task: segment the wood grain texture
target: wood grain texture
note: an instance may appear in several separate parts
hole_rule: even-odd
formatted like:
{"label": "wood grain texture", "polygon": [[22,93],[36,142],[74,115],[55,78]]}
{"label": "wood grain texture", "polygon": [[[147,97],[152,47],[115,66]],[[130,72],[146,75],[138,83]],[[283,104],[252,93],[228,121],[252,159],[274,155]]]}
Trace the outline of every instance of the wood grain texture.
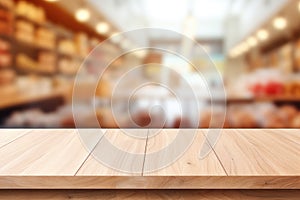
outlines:
{"label": "wood grain texture", "polygon": [[79,138],[76,134],[74,130],[48,130],[33,130],[28,134],[1,148],[0,155],[0,175],[21,176],[35,176],[42,175],[46,176],[51,175],[74,175],[84,161],[87,157],[88,153],[82,145]]}
{"label": "wood grain texture", "polygon": [[0,148],[9,143],[20,137],[21,137],[30,131],[31,130],[15,129],[0,129]]}
{"label": "wood grain texture", "polygon": [[[125,133],[121,130],[108,130],[104,134],[95,129],[88,129],[82,132],[77,130],[33,130],[20,137],[14,138],[0,149],[0,189],[7,189],[112,189],[300,189],[300,176],[299,165],[300,139],[298,130],[222,130],[222,134],[213,150],[204,160],[199,159],[200,149],[211,150],[211,145],[205,143],[206,130],[198,130],[195,138],[189,130],[185,130],[181,133],[183,137],[177,138],[177,130],[164,130],[155,135],[153,130],[134,130],[130,133]],[[165,168],[154,171],[150,171],[160,163],[165,161],[182,150],[179,143],[192,140],[192,143],[182,156]],[[167,147],[169,150],[152,157],[148,156]],[[214,142],[212,135],[207,136],[210,143]],[[5,132],[1,139],[8,141]],[[99,162],[96,157],[104,159]],[[101,165],[101,161],[107,163]]]}
{"label": "wood grain texture", "polygon": [[144,129],[145,130],[107,130],[106,134],[99,142],[86,162],[85,162],[76,175],[79,176],[88,176],[92,175],[101,176],[138,176],[142,175],[142,170],[143,166],[145,149],[148,130]]}
{"label": "wood grain texture", "polygon": [[[145,162],[144,167],[144,175],[147,176],[227,176],[223,169],[217,158],[209,145],[205,142],[205,138],[204,134],[200,131],[186,130],[163,130],[158,134],[153,137],[148,139],[147,146]],[[211,150],[211,152],[207,157],[203,159],[199,159],[200,148],[206,148]]]}
{"label": "wood grain texture", "polygon": [[241,177],[235,176],[213,176],[209,177],[205,176],[129,176],[99,176],[96,175],[92,176],[0,176],[0,188],[3,189],[300,189],[300,177],[269,177],[260,176],[256,177],[248,176]]}
{"label": "wood grain texture", "polygon": [[229,176],[234,176],[300,176],[300,135],[298,130],[223,130],[222,134],[215,147],[214,148],[216,153]]}
{"label": "wood grain texture", "polygon": [[185,200],[183,199],[196,200],[200,199],[203,200],[235,200],[239,199],[248,200],[298,200],[300,195],[300,191],[298,190],[227,190],[34,190],[2,190],[0,193],[0,198],[8,200],[25,200],[23,199],[39,200],[41,199],[46,200],[61,199],[59,200],[69,199],[78,200],[87,199],[91,199],[105,200],[109,199],[114,200],[128,199],[135,200],[144,200],[153,199],[157,200],[172,199],[176,199]]}

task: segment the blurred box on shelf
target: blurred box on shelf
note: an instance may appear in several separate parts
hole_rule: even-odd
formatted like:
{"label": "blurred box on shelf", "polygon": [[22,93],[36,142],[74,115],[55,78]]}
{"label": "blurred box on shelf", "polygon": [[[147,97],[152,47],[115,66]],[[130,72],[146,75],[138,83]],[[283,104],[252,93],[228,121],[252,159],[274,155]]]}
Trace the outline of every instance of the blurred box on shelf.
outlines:
{"label": "blurred box on shelf", "polygon": [[77,53],[82,57],[84,57],[88,55],[89,51],[89,40],[87,35],[83,33],[79,33],[75,35],[75,41],[77,49]]}
{"label": "blurred box on shelf", "polygon": [[16,74],[14,70],[8,69],[2,69],[0,72],[0,85],[4,85],[11,84],[14,80],[16,76]]}
{"label": "blurred box on shelf", "polygon": [[56,71],[56,62],[57,58],[55,53],[41,52],[38,55],[38,65],[40,70],[44,72],[47,72],[52,73]]}
{"label": "blurred box on shelf", "polygon": [[16,10],[16,14],[17,16],[21,16],[30,20],[34,22],[39,23],[41,24],[46,22],[46,18],[45,11],[41,8],[34,5],[28,2],[24,1],[20,1],[17,3]]}
{"label": "blurred box on shelf", "polygon": [[77,60],[73,59],[68,59],[64,58],[60,60],[58,64],[59,68],[59,70],[62,74],[71,75],[76,75],[76,74],[78,71],[81,65],[81,62]]}
{"label": "blurred box on shelf", "polygon": [[33,44],[34,42],[34,26],[29,22],[27,22],[23,20],[17,20],[16,23],[16,29],[15,36],[17,40],[27,43]]}
{"label": "blurred box on shelf", "polygon": [[35,37],[36,38],[35,41],[37,46],[43,47],[51,49],[55,49],[56,45],[56,35],[53,30],[52,32],[50,29],[42,28],[41,27],[36,30]]}
{"label": "blurred box on shelf", "polygon": [[4,67],[10,67],[12,64],[12,59],[11,48],[11,44],[8,42],[1,39],[0,40],[0,69]]}
{"label": "blurred box on shelf", "polygon": [[12,0],[0,0],[0,5],[10,10],[13,9],[14,5],[14,1]]}
{"label": "blurred box on shelf", "polygon": [[73,41],[69,39],[63,39],[59,41],[58,48],[58,52],[63,54],[70,55],[76,55],[76,49],[75,45]]}

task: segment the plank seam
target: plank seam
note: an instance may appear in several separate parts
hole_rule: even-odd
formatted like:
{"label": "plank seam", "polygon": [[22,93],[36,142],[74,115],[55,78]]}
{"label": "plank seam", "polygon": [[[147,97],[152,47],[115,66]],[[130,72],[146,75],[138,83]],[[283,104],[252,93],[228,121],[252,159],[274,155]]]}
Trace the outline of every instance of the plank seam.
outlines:
{"label": "plank seam", "polygon": [[217,153],[211,144],[208,137],[207,138],[206,134],[203,133],[201,134],[205,134],[204,135],[206,139],[205,143],[206,141],[211,148],[219,162],[221,166],[226,174],[226,176],[229,176],[228,172],[227,172],[225,167],[221,161],[221,160],[218,155]]}
{"label": "plank seam", "polygon": [[74,175],[74,176],[78,176],[76,175],[78,174],[80,170],[84,165],[87,161],[89,157],[90,157],[92,153],[95,149],[99,143],[103,138],[105,135],[106,133],[107,135],[107,130],[101,137],[92,149],[91,152],[90,150],[87,156],[84,160],[83,162],[77,170]]}
{"label": "plank seam", "polygon": [[1,146],[0,145],[0,149],[1,149],[10,144],[14,142],[19,139],[20,139],[26,135],[27,135],[33,130],[25,130],[27,131],[23,133],[19,136],[7,143]]}
{"label": "plank seam", "polygon": [[141,175],[144,176],[144,170],[146,158],[148,145],[149,133],[150,130],[148,128],[147,133],[146,144],[145,145],[144,156],[142,168],[142,172]]}

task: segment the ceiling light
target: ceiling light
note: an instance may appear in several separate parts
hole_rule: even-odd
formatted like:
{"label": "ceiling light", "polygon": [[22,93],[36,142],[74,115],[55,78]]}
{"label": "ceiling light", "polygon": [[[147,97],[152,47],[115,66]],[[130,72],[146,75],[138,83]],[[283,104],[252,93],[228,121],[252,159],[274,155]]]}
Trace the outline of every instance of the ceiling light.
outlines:
{"label": "ceiling light", "polygon": [[269,34],[268,31],[267,31],[263,29],[261,30],[259,30],[256,35],[257,35],[257,38],[262,41],[264,41],[268,39],[269,38]]}
{"label": "ceiling light", "polygon": [[108,23],[104,22],[101,22],[97,24],[96,27],[96,31],[100,34],[105,34],[109,31],[109,27],[110,28]]}
{"label": "ceiling light", "polygon": [[247,39],[247,44],[251,47],[255,47],[257,44],[258,43],[256,38],[255,37],[251,37]]}
{"label": "ceiling light", "polygon": [[247,42],[243,42],[240,46],[241,51],[244,53],[248,51],[249,49],[249,44],[248,46]]}
{"label": "ceiling light", "polygon": [[240,55],[240,52],[238,48],[236,47],[229,52],[229,56],[232,58],[234,58]]}
{"label": "ceiling light", "polygon": [[88,9],[84,8],[81,8],[77,10],[75,14],[76,19],[81,22],[85,22],[89,20],[90,18],[90,13]]}
{"label": "ceiling light", "polygon": [[298,9],[300,13],[300,1],[298,4]]}
{"label": "ceiling light", "polygon": [[284,30],[282,29],[286,28],[287,24],[287,20],[283,17],[278,17],[274,19],[273,24],[274,28],[278,29],[279,30]]}
{"label": "ceiling light", "polygon": [[45,0],[43,1],[50,2],[56,2],[60,0]]}

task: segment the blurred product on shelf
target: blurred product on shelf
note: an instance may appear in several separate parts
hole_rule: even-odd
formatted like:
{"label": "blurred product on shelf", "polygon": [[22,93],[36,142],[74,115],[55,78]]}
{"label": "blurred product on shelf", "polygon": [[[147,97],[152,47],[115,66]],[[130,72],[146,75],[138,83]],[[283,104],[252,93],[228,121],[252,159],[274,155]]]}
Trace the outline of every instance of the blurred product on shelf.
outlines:
{"label": "blurred product on shelf", "polygon": [[16,30],[15,35],[16,39],[22,42],[29,43],[29,44],[33,44],[35,40],[34,39],[34,25],[32,23],[22,20],[17,20],[16,23]]}
{"label": "blurred product on shelf", "polygon": [[[23,111],[16,112],[12,113],[10,117],[5,121],[5,127],[38,127],[36,128],[45,127],[49,127],[54,128],[52,127],[63,128],[74,128],[75,126],[72,109],[72,105],[67,105],[58,108],[58,109],[52,112],[44,112],[39,109],[30,109]],[[89,127],[99,127],[98,123],[93,125],[92,122],[91,117],[94,117],[94,113],[89,113],[90,108],[85,105],[78,105],[77,109],[79,110],[82,115],[81,119],[77,119],[77,123],[82,126],[80,128]],[[112,126],[112,124],[109,125]]]}
{"label": "blurred product on shelf", "polygon": [[40,70],[40,71],[48,73],[54,73],[56,70],[56,63],[57,57],[56,59],[56,54],[52,53],[44,52],[40,52],[38,55],[38,66]]}
{"label": "blurred product on shelf", "polygon": [[23,17],[37,23],[42,24],[46,22],[46,17],[45,13],[43,9],[32,4],[26,1],[19,1],[16,6],[16,15],[22,17]]}
{"label": "blurred product on shelf", "polygon": [[17,55],[16,59],[17,67],[22,70],[26,71],[30,71],[44,73],[54,73],[56,68],[56,55],[52,53],[42,52],[38,54],[38,61],[36,61],[30,57],[25,54],[21,53]]}
{"label": "blurred product on shelf", "polygon": [[104,75],[99,81],[97,86],[95,94],[97,97],[106,98],[110,98],[112,94],[112,87],[110,82]]}
{"label": "blurred product on shelf", "polygon": [[233,105],[232,107],[230,107],[228,111],[228,115],[230,127],[235,128],[254,128],[258,127],[256,118],[248,107],[241,108],[238,106],[234,107]]}
{"label": "blurred product on shelf", "polygon": [[177,118],[176,118],[174,122],[172,127],[169,128],[192,128],[192,126],[190,120],[187,118],[183,118],[179,117]]}
{"label": "blurred product on shelf", "polygon": [[0,71],[0,84],[1,86],[11,84],[14,80],[16,76],[15,71],[10,69],[4,69]]}
{"label": "blurred product on shelf", "polygon": [[81,67],[81,62],[77,60],[64,58],[62,59],[60,59],[58,65],[59,70],[62,74],[69,75],[75,75],[79,69],[80,65]]}
{"label": "blurred product on shelf", "polygon": [[80,33],[75,35],[75,43],[77,48],[77,52],[79,56],[84,57],[86,57],[88,54],[90,50],[88,37],[87,35],[83,33]]}
{"label": "blurred product on shelf", "polygon": [[14,5],[14,1],[12,0],[0,0],[0,6],[2,6],[10,10],[13,9]]}
{"label": "blurred product on shelf", "polygon": [[230,94],[229,96],[249,97],[278,97],[282,98],[287,97],[300,97],[300,74],[293,74],[282,76],[282,71],[277,69],[260,69],[247,75],[245,75],[240,78],[232,84],[228,86],[228,90]]}
{"label": "blurred product on shelf", "polygon": [[[92,49],[94,44],[92,43],[92,39],[90,42],[87,35],[83,33],[77,33],[79,34],[75,34],[73,39],[69,38],[64,38],[59,40],[58,45],[58,52],[65,55],[70,56],[76,57],[78,58],[82,58],[82,59],[86,57]],[[98,44],[97,42],[96,46]]]}
{"label": "blurred product on shelf", "polygon": [[[300,128],[299,118],[300,114],[300,110],[295,107],[290,105],[286,105],[279,107],[277,107],[270,103],[254,103],[256,104],[236,105],[229,106],[223,127],[224,128]],[[220,128],[220,124],[224,121],[223,116],[225,114],[220,111],[216,112],[214,116],[210,110],[207,110],[201,113],[200,128]]]}
{"label": "blurred product on shelf", "polygon": [[44,77],[34,76],[36,75],[32,75],[28,76],[19,76],[16,80],[16,85],[19,93],[22,94],[22,93],[29,94],[45,94],[50,93],[53,89],[53,84],[52,79]]}
{"label": "blurred product on shelf", "polygon": [[[277,107],[271,104],[254,104],[252,105],[236,105],[228,109],[226,116],[224,120],[224,113],[219,113],[217,112],[213,115],[207,110],[202,111],[199,128],[300,128],[300,110],[299,110],[292,106],[288,105]],[[134,121],[123,120],[116,122],[112,111],[108,108],[97,109],[96,115],[99,124],[90,124],[94,120],[90,120],[94,115],[93,113],[89,113],[90,109],[85,109],[87,105],[81,105],[82,113],[83,113],[77,125],[83,128],[86,127],[98,127],[99,125],[103,128],[134,128],[138,127],[161,128],[193,128],[188,117],[176,117],[170,127],[168,124],[162,124],[165,118],[161,116],[151,116],[145,112],[141,112],[134,114],[132,120]],[[48,113],[44,113],[36,110],[26,110],[13,113],[6,121],[5,126],[22,127],[75,127],[75,125],[72,113],[72,105],[62,107],[56,111]]]}
{"label": "blurred product on shelf", "polygon": [[21,54],[17,54],[16,58],[16,62],[17,66],[19,69],[30,70],[37,70],[38,66],[37,62],[25,54],[23,53],[19,53]]}
{"label": "blurred product on shelf", "polygon": [[0,34],[6,35],[10,36],[12,34],[13,30],[13,14],[9,11],[4,10],[0,10]]}
{"label": "blurred product on shelf", "polygon": [[118,128],[120,127],[120,123],[122,123],[123,122],[119,122],[117,123],[115,119],[111,109],[109,108],[100,108],[102,109],[97,109],[96,113],[97,115],[97,119],[99,123],[96,127],[107,128]]}
{"label": "blurred product on shelf", "polygon": [[35,40],[37,46],[46,48],[51,49],[55,49],[56,45],[56,36],[54,32],[48,29],[39,27],[36,31]]}
{"label": "blurred product on shelf", "polygon": [[10,50],[11,52],[11,45],[10,43],[5,41],[1,39],[0,40],[0,69],[3,68],[10,67],[12,64],[12,56]]}
{"label": "blurred product on shelf", "polygon": [[224,111],[220,110],[218,110],[213,113],[212,113],[211,109],[206,109],[202,112],[201,113],[199,125],[199,128],[229,128],[230,126],[228,119],[228,117],[224,116]]}
{"label": "blurred product on shelf", "polygon": [[288,96],[295,97],[300,97],[300,74],[298,73],[296,74],[290,75],[286,82],[285,89],[285,91]]}
{"label": "blurred product on shelf", "polygon": [[265,70],[258,70],[252,74],[250,76],[250,81],[249,86],[248,86],[253,95],[257,97],[264,96],[273,96],[284,95],[284,81],[281,74],[279,70],[267,69],[263,69]]}
{"label": "blurred product on shelf", "polygon": [[295,61],[296,69],[298,71],[300,71],[300,40],[298,40],[295,45],[295,55],[294,53],[295,57]]}
{"label": "blurred product on shelf", "polygon": [[291,128],[300,128],[300,113],[298,113],[293,120],[291,124]]}
{"label": "blurred product on shelf", "polygon": [[59,41],[58,48],[58,52],[64,54],[69,55],[71,56],[76,55],[76,47],[74,43],[71,39],[63,39]]}
{"label": "blurred product on shelf", "polygon": [[278,65],[277,65],[283,74],[289,74],[293,72],[293,44],[291,43],[289,43],[283,46],[284,47],[279,48],[279,52]]}

